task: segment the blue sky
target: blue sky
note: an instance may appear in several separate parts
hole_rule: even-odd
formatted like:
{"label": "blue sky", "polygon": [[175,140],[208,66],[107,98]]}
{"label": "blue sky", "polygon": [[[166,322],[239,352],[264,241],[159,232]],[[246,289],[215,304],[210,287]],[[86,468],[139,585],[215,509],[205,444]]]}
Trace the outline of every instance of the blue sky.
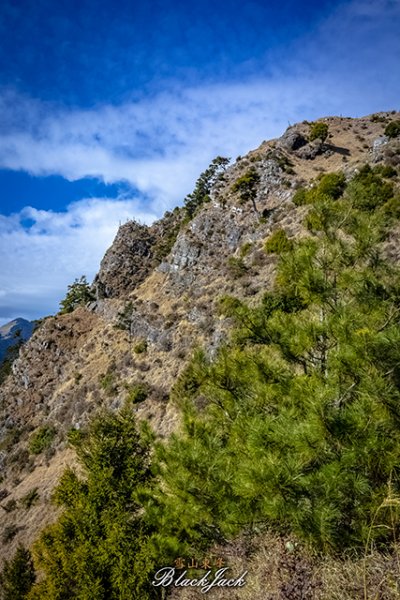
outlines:
{"label": "blue sky", "polygon": [[398,109],[400,86],[400,0],[282,1],[171,1],[96,1],[2,0],[0,16],[0,325],[17,316],[34,318],[55,312],[69,282],[85,273],[91,280],[120,223],[132,217],[148,224],[179,203],[192,188],[197,176],[217,154],[234,157],[259,145],[263,139],[279,136],[289,123],[334,114],[359,116],[381,110]]}

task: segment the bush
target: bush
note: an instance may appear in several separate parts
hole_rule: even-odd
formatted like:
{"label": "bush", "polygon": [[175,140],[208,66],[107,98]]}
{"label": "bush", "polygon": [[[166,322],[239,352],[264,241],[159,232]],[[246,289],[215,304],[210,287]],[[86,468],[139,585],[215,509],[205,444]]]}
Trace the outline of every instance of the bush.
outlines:
{"label": "bush", "polygon": [[353,179],[349,184],[347,190],[347,195],[352,202],[354,207],[367,211],[371,211],[384,204],[393,197],[394,189],[392,182],[383,181],[381,177],[373,171],[369,165],[365,165]]}
{"label": "bush", "polygon": [[297,206],[301,206],[307,204],[307,192],[306,188],[302,187],[298,188],[292,198],[293,203]]}
{"label": "bush", "polygon": [[346,180],[345,175],[341,172],[334,172],[321,175],[316,186],[307,189],[301,186],[295,193],[292,199],[293,203],[297,206],[316,203],[323,200],[328,201],[331,199],[337,200],[341,197],[346,187]]}
{"label": "bush", "polygon": [[377,165],[373,170],[374,172],[384,178],[392,178],[397,176],[397,171],[393,166],[387,165]]}
{"label": "bush", "polygon": [[30,453],[36,455],[41,453],[45,450],[49,448],[55,436],[56,431],[53,427],[47,426],[43,426],[38,429],[31,437],[29,443],[29,449]]}
{"label": "bush", "polygon": [[137,354],[141,354],[146,352],[147,350],[148,345],[146,340],[144,339],[141,340],[134,345],[133,351]]}
{"label": "bush", "polygon": [[247,272],[247,268],[243,261],[243,260],[244,259],[232,256],[228,258],[228,270],[232,277],[236,279],[241,277]]}
{"label": "bush", "polygon": [[390,138],[395,138],[399,136],[400,134],[400,120],[395,120],[397,121],[392,121],[386,126],[384,131],[385,135],[389,137]]}
{"label": "bush", "polygon": [[2,535],[2,542],[3,544],[7,544],[11,542],[13,540],[19,529],[17,525],[13,524],[9,525],[7,525],[4,529]]}
{"label": "bush", "polygon": [[384,215],[390,219],[394,219],[396,220],[400,218],[400,196],[396,196],[388,200],[383,206],[382,208]]}
{"label": "bush", "polygon": [[251,242],[246,242],[241,246],[240,250],[240,254],[241,258],[243,258],[247,256],[250,252],[253,246],[253,243]]}
{"label": "bush", "polygon": [[146,400],[149,394],[150,389],[148,384],[144,383],[138,383],[128,387],[128,396],[127,401],[134,404],[142,402]]}
{"label": "bush", "polygon": [[370,119],[372,123],[373,122],[382,123],[386,123],[387,121],[387,117],[377,114],[373,114]]}
{"label": "bush", "polygon": [[108,370],[105,374],[101,375],[100,380],[100,384],[101,388],[105,391],[108,396],[112,396],[116,394],[117,390],[117,386],[116,382],[115,375],[112,371],[113,370]]}
{"label": "bush", "polygon": [[320,177],[318,188],[319,192],[323,193],[333,199],[338,199],[343,193],[346,186],[346,180],[345,175],[341,172],[335,172],[326,174]]}
{"label": "bush", "polygon": [[281,254],[288,251],[292,249],[293,243],[287,236],[286,232],[282,229],[278,229],[268,238],[264,246],[264,250],[268,253],[272,253]]}
{"label": "bush", "polygon": [[15,499],[11,499],[7,501],[6,504],[2,505],[2,508],[7,512],[11,512],[17,508],[17,503]]}
{"label": "bush", "polygon": [[315,122],[310,125],[310,132],[309,137],[310,141],[312,141],[316,139],[320,139],[323,142],[327,139],[329,131],[329,127],[327,123],[319,122]]}

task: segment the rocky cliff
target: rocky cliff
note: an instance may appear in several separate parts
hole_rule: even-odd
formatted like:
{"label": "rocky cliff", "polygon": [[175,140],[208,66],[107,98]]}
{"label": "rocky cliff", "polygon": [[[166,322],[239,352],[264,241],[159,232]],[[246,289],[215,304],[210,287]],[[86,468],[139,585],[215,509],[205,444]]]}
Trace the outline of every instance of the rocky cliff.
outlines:
{"label": "rocky cliff", "polygon": [[[293,195],[300,186],[311,185],[323,173],[342,170],[348,178],[364,163],[388,165],[394,169],[393,181],[398,185],[400,165],[400,138],[390,139],[383,134],[387,123],[400,118],[400,113],[381,113],[358,119],[331,117],[321,120],[330,128],[327,139],[309,141],[310,125],[306,122],[290,127],[281,138],[262,143],[259,148],[236,160],[218,179],[206,200],[191,219],[186,216],[184,209],[177,209],[150,227],[131,222],[122,225],[111,248],[107,251],[94,282],[97,300],[70,313],[47,318],[23,348],[13,365],[12,373],[0,388],[0,464],[2,476],[0,487],[1,553],[11,555],[19,542],[29,545],[46,522],[54,520],[55,510],[49,503],[51,492],[64,466],[75,460],[66,443],[67,431],[83,427],[92,413],[102,406],[120,407],[129,397],[139,417],[150,421],[158,435],[165,436],[178,426],[177,410],[168,401],[169,391],[194,349],[201,346],[210,354],[214,353],[229,330],[230,320],[219,316],[218,301],[225,293],[255,301],[273,284],[276,257],[264,251],[265,243],[277,229],[283,229],[289,238],[304,235],[302,223],[307,207],[293,204]],[[246,196],[235,184],[250,172],[256,175],[256,183]],[[394,229],[387,253],[398,261],[398,230]]]}

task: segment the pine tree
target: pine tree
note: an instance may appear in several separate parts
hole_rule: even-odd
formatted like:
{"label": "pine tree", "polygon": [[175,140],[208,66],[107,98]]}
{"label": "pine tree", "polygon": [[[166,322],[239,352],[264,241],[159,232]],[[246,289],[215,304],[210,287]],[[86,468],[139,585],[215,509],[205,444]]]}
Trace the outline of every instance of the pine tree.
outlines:
{"label": "pine tree", "polygon": [[255,200],[257,195],[258,187],[260,180],[260,176],[255,168],[252,167],[232,185],[232,192],[238,192],[240,196],[241,201],[244,203],[248,201],[251,201],[255,214],[259,214],[256,204]]}
{"label": "pine tree", "polygon": [[0,596],[1,600],[26,600],[36,578],[34,567],[30,551],[20,545],[17,549],[12,561],[5,561],[3,570],[0,574]]}
{"label": "pine tree", "polygon": [[69,469],[64,473],[54,495],[55,502],[62,508],[62,513],[57,522],[44,531],[34,548],[37,566],[46,575],[33,589],[30,599],[67,600],[74,598],[82,600],[129,600],[136,599],[144,600],[156,597],[155,589],[151,587],[149,572],[154,568],[147,541],[148,533],[140,515],[140,505],[137,499],[137,490],[150,481],[148,446],[141,441],[132,414],[125,408],[120,414],[104,413],[95,418],[86,434],[73,431],[69,438],[76,450],[83,472],[83,477]]}
{"label": "pine tree", "polygon": [[225,157],[217,156],[211,163],[207,169],[202,173],[196,182],[195,188],[192,193],[187,195],[184,202],[186,212],[189,218],[193,217],[199,207],[210,199],[209,197],[212,188],[223,175],[231,159]]}
{"label": "pine tree", "polygon": [[[306,222],[310,234],[289,247],[281,254],[274,292],[265,294],[262,303],[253,309],[236,299],[224,298],[220,308],[238,323],[231,341],[211,363],[200,353],[176,386],[175,393],[184,410],[184,433],[158,448],[159,471],[163,480],[163,496],[157,499],[166,523],[180,521],[181,531],[166,528],[165,538],[187,537],[195,546],[207,539],[220,539],[263,523],[283,531],[290,530],[321,549],[330,550],[363,545],[369,536],[383,543],[399,519],[398,513],[380,510],[380,522],[371,529],[374,513],[383,506],[389,483],[393,493],[399,493],[400,437],[400,271],[383,258],[382,243],[388,234],[387,207],[391,196],[385,183],[365,173],[350,183],[343,196],[316,188]],[[371,185],[375,190],[375,212],[371,214]],[[157,515],[157,504],[153,497],[150,505]],[[200,402],[204,410],[196,410]]]}
{"label": "pine tree", "polygon": [[68,285],[68,291],[66,296],[60,303],[60,314],[64,314],[72,312],[76,308],[81,305],[84,305],[95,299],[95,297],[87,281],[85,276],[81,276],[79,279],[75,279],[73,284]]}

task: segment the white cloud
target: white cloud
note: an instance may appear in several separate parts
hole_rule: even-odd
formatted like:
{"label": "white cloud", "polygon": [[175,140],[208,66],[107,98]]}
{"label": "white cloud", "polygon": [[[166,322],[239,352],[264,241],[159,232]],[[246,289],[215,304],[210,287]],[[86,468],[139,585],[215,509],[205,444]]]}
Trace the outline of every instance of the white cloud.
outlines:
{"label": "white cloud", "polygon": [[[0,253],[2,265],[0,276],[0,324],[19,316],[30,318],[55,312],[61,299],[65,294],[68,284],[83,274],[87,275],[89,280],[93,279],[105,250],[111,244],[119,224],[134,217],[144,223],[150,223],[156,217],[153,213],[141,211],[137,200],[92,199],[72,203],[65,213],[42,211],[29,207],[25,208],[21,213],[0,218]],[[28,230],[20,223],[25,219],[30,219],[31,226]]]}
{"label": "white cloud", "polygon": [[[0,136],[0,167],[17,170],[24,170],[35,175],[59,174],[72,181],[87,176],[98,177],[107,182],[128,181],[154,202],[160,213],[178,203],[191,188],[200,171],[218,154],[235,156],[257,146],[262,140],[281,134],[288,124],[304,118],[315,118],[323,114],[344,112],[352,99],[343,86],[340,96],[329,97],[329,83],[323,78],[317,81],[307,75],[267,81],[250,81],[245,84],[229,84],[170,91],[150,100],[118,106],[106,106],[88,111],[58,111],[41,118],[40,126],[36,119],[43,111],[35,109],[32,123],[23,132],[17,127]],[[3,113],[9,123],[15,120],[13,111],[19,112],[18,103],[27,101],[16,96]],[[353,99],[353,111],[363,106]]]}

